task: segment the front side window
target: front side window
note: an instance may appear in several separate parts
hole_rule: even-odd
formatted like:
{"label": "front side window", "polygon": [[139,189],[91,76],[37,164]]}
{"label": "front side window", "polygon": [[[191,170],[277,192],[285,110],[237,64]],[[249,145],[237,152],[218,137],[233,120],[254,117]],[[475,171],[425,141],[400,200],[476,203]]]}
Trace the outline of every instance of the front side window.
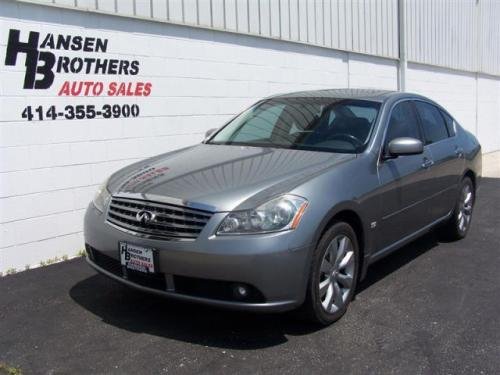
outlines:
{"label": "front side window", "polygon": [[448,134],[447,128],[443,118],[437,107],[431,104],[423,102],[417,101],[415,103],[421,122],[424,133],[426,144],[434,143],[447,138]]}
{"label": "front side window", "polygon": [[377,119],[380,106],[378,102],[365,100],[309,97],[299,98],[276,98],[260,102],[235,118],[206,143],[212,144],[241,145],[309,150],[345,153],[358,153],[364,150],[369,140],[370,135]]}
{"label": "front side window", "polygon": [[414,108],[410,101],[404,101],[396,105],[392,110],[387,131],[385,144],[387,144],[394,139],[402,137],[407,137],[421,139],[419,131],[418,123]]}

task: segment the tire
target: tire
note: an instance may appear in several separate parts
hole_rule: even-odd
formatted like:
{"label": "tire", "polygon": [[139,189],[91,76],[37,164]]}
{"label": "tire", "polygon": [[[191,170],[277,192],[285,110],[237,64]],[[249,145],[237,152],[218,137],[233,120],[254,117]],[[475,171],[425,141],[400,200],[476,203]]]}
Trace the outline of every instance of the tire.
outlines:
{"label": "tire", "polygon": [[464,177],[460,185],[457,201],[451,217],[441,230],[441,234],[446,240],[455,241],[465,238],[469,230],[472,218],[473,207],[475,202],[475,192],[474,185],[469,177]]}
{"label": "tire", "polygon": [[326,326],[334,322],[343,316],[355,293],[359,270],[359,247],[356,234],[351,226],[344,222],[336,222],[322,236],[312,258],[306,297],[301,313],[313,322]]}

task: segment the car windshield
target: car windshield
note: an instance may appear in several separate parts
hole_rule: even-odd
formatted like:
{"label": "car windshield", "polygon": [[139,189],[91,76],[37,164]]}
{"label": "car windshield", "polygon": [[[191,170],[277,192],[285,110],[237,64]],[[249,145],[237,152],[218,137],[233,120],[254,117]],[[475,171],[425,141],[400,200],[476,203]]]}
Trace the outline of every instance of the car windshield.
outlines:
{"label": "car windshield", "polygon": [[211,144],[240,145],[322,151],[342,153],[358,153],[364,150],[367,144],[379,111],[380,103],[365,100],[328,98],[277,98],[261,101],[236,117],[210,139],[207,143]]}

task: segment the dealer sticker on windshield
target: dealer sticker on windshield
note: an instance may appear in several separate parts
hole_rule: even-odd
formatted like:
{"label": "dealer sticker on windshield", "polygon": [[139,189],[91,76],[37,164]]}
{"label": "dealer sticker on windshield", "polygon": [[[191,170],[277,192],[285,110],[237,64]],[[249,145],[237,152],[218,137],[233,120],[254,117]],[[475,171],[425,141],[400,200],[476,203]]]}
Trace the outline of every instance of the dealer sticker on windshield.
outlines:
{"label": "dealer sticker on windshield", "polygon": [[127,269],[147,273],[154,273],[155,271],[154,249],[142,247],[124,242],[119,242],[120,257],[121,265],[126,267]]}

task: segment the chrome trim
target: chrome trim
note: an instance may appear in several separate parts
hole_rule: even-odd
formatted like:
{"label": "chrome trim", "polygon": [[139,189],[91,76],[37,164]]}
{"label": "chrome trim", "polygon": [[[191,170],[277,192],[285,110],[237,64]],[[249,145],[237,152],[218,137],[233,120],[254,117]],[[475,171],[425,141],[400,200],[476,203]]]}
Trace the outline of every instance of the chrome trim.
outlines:
{"label": "chrome trim", "polygon": [[208,213],[213,213],[217,212],[217,207],[197,202],[194,202],[166,196],[152,194],[134,193],[120,192],[112,193],[112,197],[121,198],[133,199],[143,201],[150,201],[160,203],[168,204],[205,211]]}
{"label": "chrome trim", "polygon": [[[179,239],[184,240],[195,240],[200,234],[213,215],[211,212],[203,211],[171,204],[147,201],[149,200],[127,198],[119,196],[112,196],[106,208],[106,223],[121,231],[144,238],[175,240]],[[145,223],[139,222],[136,218],[136,213],[142,210],[147,210],[156,216],[157,220],[149,223]],[[162,221],[162,219],[171,220],[170,222]],[[174,221],[180,221],[183,223],[177,223]],[[137,207],[130,207],[129,204]]]}
{"label": "chrome trim", "polygon": [[131,235],[133,235],[141,238],[157,240],[178,241],[183,241],[192,242],[196,240],[196,238],[178,237],[173,236],[169,237],[170,236],[155,236],[154,234],[150,234],[138,232],[124,228],[114,224],[114,223],[110,222],[106,219],[105,223],[116,229]]}

